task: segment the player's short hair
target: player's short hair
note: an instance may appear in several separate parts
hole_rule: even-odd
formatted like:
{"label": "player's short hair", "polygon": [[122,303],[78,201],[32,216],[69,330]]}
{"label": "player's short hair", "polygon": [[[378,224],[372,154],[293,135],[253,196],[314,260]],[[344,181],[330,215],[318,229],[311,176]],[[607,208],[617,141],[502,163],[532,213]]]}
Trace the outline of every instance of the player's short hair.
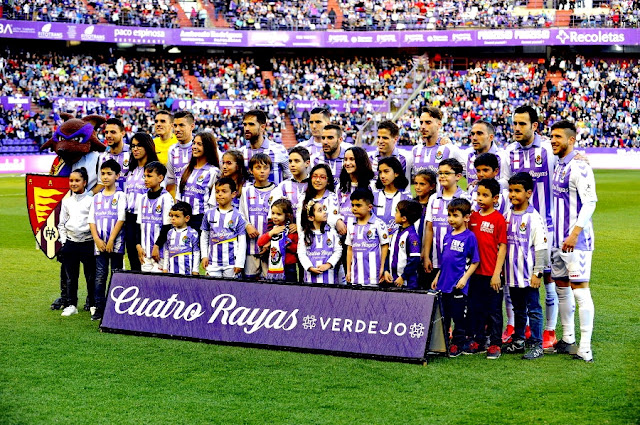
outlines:
{"label": "player's short hair", "polygon": [[398,136],[399,134],[399,128],[394,122],[389,120],[386,120],[381,122],[378,126],[378,130],[380,130],[385,129],[389,131],[390,135],[394,138]]}
{"label": "player's short hair", "polygon": [[478,182],[477,187],[482,186],[489,190],[491,193],[492,197],[499,195],[500,191],[500,185],[497,180],[493,179],[483,179]]}
{"label": "player's short hair", "polygon": [[482,154],[478,155],[474,161],[474,167],[487,166],[494,170],[500,168],[500,164],[497,155],[487,152]]}
{"label": "player's short hair", "polygon": [[447,208],[448,212],[453,212],[458,211],[464,216],[471,214],[471,203],[467,200],[463,198],[454,198],[449,203]]}
{"label": "player's short hair", "polygon": [[556,129],[560,129],[567,130],[570,132],[571,136],[575,137],[577,130],[575,125],[573,122],[566,120],[562,120],[553,124],[550,129],[552,131]]}
{"label": "player's short hair", "polygon": [[164,110],[159,110],[154,116],[154,118],[160,115],[164,115],[168,116],[170,121],[173,122],[174,118],[174,116],[170,111]]}
{"label": "player's short hair", "polygon": [[253,109],[246,112],[243,117],[243,120],[247,118],[248,117],[255,117],[258,122],[258,123],[262,125],[267,123],[267,117],[264,111],[257,109]]}
{"label": "player's short hair", "polygon": [[525,191],[533,190],[534,185],[532,176],[527,172],[518,172],[511,177],[508,181],[508,185],[522,185]]}
{"label": "player's short hair", "polygon": [[195,121],[195,119],[192,113],[188,111],[181,110],[181,111],[176,112],[173,117],[175,121],[175,119],[186,118],[189,124],[193,124]]}
{"label": "player's short hair", "polygon": [[425,113],[429,115],[433,118],[440,120],[442,120],[442,113],[440,109],[436,107],[432,106],[426,106],[421,109],[421,114]]}
{"label": "player's short hair", "polygon": [[216,187],[227,185],[229,185],[229,187],[232,193],[237,191],[237,187],[235,182],[232,178],[228,177],[222,177],[216,181],[215,186]]}
{"label": "player's short hair", "polygon": [[119,174],[121,171],[121,167],[119,163],[113,159],[111,158],[101,164],[100,169],[100,170],[108,168],[116,174]]}
{"label": "player's short hair", "polygon": [[166,176],[167,170],[166,166],[160,162],[158,161],[153,161],[145,165],[144,170],[145,171],[151,172],[155,172],[159,175]]}
{"label": "player's short hair", "polygon": [[310,112],[310,115],[317,114],[321,114],[328,122],[330,119],[330,113],[328,108],[324,107],[315,107],[317,108],[313,108]]}
{"label": "player's short hair", "polygon": [[170,210],[173,211],[178,211],[182,212],[185,217],[189,216],[189,218],[192,214],[192,208],[190,204],[186,202],[182,201],[178,201],[173,205],[172,206]]}
{"label": "player's short hair", "polygon": [[538,122],[539,119],[538,114],[536,110],[533,106],[527,105],[524,105],[520,106],[514,110],[514,115],[519,114],[525,114],[525,113],[529,115],[530,121],[532,124]]}
{"label": "player's short hair", "polygon": [[418,201],[412,200],[402,200],[397,204],[397,208],[401,216],[405,217],[410,224],[415,223],[421,217],[422,213],[422,207]]}
{"label": "player's short hair", "polygon": [[289,151],[289,155],[293,154],[294,153],[299,154],[302,158],[304,162],[309,161],[310,161],[310,153],[308,149],[303,146],[295,146]]}
{"label": "player's short hair", "polygon": [[335,130],[337,134],[338,139],[339,138],[341,137],[343,132],[342,127],[336,124],[328,124],[322,129],[325,130]]}
{"label": "player's short hair", "polygon": [[105,126],[108,125],[116,125],[122,133],[125,130],[124,125],[120,119],[113,117],[114,118],[110,118],[105,122]]}
{"label": "player's short hair", "polygon": [[273,166],[272,161],[268,154],[262,153],[258,153],[254,155],[253,155],[249,161],[249,167],[247,167],[251,170],[257,164],[263,164],[268,165],[272,170]]}
{"label": "player's short hair", "polygon": [[484,125],[487,130],[487,132],[491,135],[495,134],[495,127],[489,122],[485,120],[478,120],[474,122],[473,125]]}
{"label": "player's short hair", "polygon": [[366,188],[358,188],[354,190],[354,192],[350,195],[350,199],[351,201],[358,200],[363,200],[367,205],[373,204],[374,200],[374,196],[370,189]]}
{"label": "player's short hair", "polygon": [[463,170],[463,166],[462,165],[457,159],[453,158],[446,158],[439,163],[438,167],[440,167],[444,165],[448,165],[456,174],[462,174]]}

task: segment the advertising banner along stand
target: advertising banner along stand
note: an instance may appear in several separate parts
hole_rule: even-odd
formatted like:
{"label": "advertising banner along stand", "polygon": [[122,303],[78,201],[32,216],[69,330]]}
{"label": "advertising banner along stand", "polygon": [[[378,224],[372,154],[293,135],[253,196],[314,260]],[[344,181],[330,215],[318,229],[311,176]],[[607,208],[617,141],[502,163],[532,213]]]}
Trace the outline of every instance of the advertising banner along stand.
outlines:
{"label": "advertising banner along stand", "polygon": [[113,274],[101,327],[104,332],[119,332],[192,339],[206,341],[307,351],[421,362],[426,362],[427,354],[447,353],[438,293],[357,289],[348,287],[281,284],[223,280],[198,277],[118,271]]}

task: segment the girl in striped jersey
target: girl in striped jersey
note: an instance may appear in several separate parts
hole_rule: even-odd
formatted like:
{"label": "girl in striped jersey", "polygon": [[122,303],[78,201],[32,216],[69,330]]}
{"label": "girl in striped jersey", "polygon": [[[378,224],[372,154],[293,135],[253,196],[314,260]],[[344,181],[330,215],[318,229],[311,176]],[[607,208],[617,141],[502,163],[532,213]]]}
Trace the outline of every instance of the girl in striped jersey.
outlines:
{"label": "girl in striped jersey", "polygon": [[343,250],[338,233],[327,224],[327,214],[321,203],[312,200],[303,206],[301,220],[303,237],[298,244],[298,257],[304,271],[303,282],[308,283],[345,284],[342,268],[337,266],[341,258]]}
{"label": "girl in striped jersey", "polygon": [[[347,226],[351,223],[355,222],[355,217],[351,210],[351,203],[350,196],[357,187],[369,188],[374,177],[370,159],[365,150],[359,147],[351,147],[345,151],[344,160],[344,164],[340,174],[339,188],[337,193],[339,205],[339,211],[341,218]],[[342,235],[346,234],[346,228],[344,232],[338,232]]]}
{"label": "girl in striped jersey", "polygon": [[241,273],[244,268],[247,248],[246,243],[246,222],[236,207],[233,206],[233,200],[236,196],[236,189],[235,182],[230,177],[223,177],[215,183],[215,193],[217,207],[207,210],[204,217],[200,241],[201,245],[201,252],[203,257],[202,266],[206,271],[208,276],[216,277],[233,278]]}
{"label": "girl in striped jersey", "polygon": [[[236,194],[233,199],[233,206],[239,209],[241,194],[246,182],[248,182],[250,177],[247,169],[245,165],[243,154],[238,150],[234,149],[230,149],[222,155],[221,172],[221,177],[231,178],[234,182],[237,189]],[[215,193],[211,193],[208,203],[212,208],[217,205]]]}
{"label": "girl in striped jersey", "polygon": [[131,158],[129,162],[129,171],[127,177],[125,186],[126,204],[126,217],[125,234],[126,248],[131,270],[141,270],[141,266],[136,247],[139,228],[137,224],[137,217],[135,213],[135,208],[139,197],[143,195],[147,192],[144,179],[144,167],[148,162],[158,161],[154,143],[150,135],[142,132],[138,132],[132,137],[131,146]]}
{"label": "girl in striped jersey", "polygon": [[183,173],[176,192],[176,201],[184,201],[191,205],[192,209],[192,214],[189,225],[199,233],[205,210],[209,208],[208,203],[211,193],[211,189],[220,175],[218,154],[215,139],[212,133],[208,132],[201,132],[196,135],[191,147],[192,151],[192,157],[187,167]]}
{"label": "girl in striped jersey", "polygon": [[250,279],[267,278],[268,265],[264,257],[268,247],[260,248],[257,243],[258,237],[268,230],[268,215],[272,198],[272,193],[276,185],[268,180],[273,165],[270,156],[261,152],[253,155],[249,163],[249,168],[254,177],[254,182],[246,185],[241,196],[240,211],[247,224],[246,231],[249,238],[248,243],[247,255],[245,263],[245,276]]}
{"label": "girl in striped jersey", "polygon": [[296,217],[296,223],[298,228],[302,228],[301,221],[302,206],[312,200],[321,203],[328,214],[328,224],[339,231],[344,224],[339,215],[338,206],[338,198],[334,192],[335,188],[333,175],[329,166],[323,163],[313,167],[310,173],[310,183],[304,199],[299,202]]}
{"label": "girl in striped jersey", "polygon": [[283,280],[290,282],[298,283],[299,281],[296,255],[298,242],[298,236],[297,232],[291,232],[289,226],[293,219],[293,211],[291,203],[288,199],[281,198],[272,203],[271,210],[271,221],[269,225],[269,231],[261,235],[258,240],[259,247],[268,247],[268,269],[267,280]]}
{"label": "girl in striped jersey", "polygon": [[381,158],[378,164],[378,178],[376,184],[377,190],[374,191],[374,214],[386,224],[390,237],[394,234],[398,227],[395,221],[395,213],[398,203],[402,200],[411,200],[410,193],[405,190],[409,183],[405,175],[400,161],[394,157]]}

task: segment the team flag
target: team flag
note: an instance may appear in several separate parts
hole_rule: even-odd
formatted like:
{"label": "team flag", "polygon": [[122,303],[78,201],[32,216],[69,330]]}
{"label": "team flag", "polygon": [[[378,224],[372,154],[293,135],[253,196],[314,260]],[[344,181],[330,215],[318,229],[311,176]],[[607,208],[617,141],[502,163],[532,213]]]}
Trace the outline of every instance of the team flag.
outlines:
{"label": "team flag", "polygon": [[56,176],[37,174],[26,174],[26,187],[27,205],[30,223],[34,235],[38,245],[48,258],[53,259],[61,246],[59,239],[59,234],[57,226],[60,218],[61,202],[64,197],[69,196],[69,180],[68,176]]}

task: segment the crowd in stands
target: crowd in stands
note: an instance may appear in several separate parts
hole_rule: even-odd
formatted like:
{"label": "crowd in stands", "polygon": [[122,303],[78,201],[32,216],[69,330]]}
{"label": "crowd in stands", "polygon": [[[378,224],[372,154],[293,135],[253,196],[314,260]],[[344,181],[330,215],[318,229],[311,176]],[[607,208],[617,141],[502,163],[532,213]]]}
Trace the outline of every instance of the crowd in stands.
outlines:
{"label": "crowd in stands", "polygon": [[235,29],[242,30],[324,30],[332,27],[335,22],[335,12],[327,11],[327,0],[297,1],[273,1],[267,2],[243,0],[230,0],[228,4],[227,20]]}

